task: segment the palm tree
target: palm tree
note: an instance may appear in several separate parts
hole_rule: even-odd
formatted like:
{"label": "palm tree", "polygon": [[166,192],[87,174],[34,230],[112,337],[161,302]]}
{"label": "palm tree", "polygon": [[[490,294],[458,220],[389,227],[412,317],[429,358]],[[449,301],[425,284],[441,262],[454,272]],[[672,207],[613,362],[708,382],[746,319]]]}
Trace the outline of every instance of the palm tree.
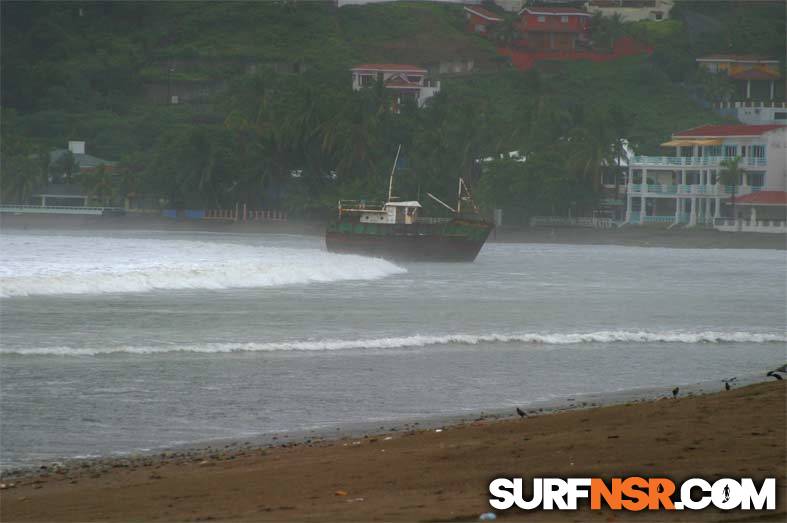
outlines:
{"label": "palm tree", "polygon": [[72,183],[74,175],[79,174],[80,166],[73,153],[69,150],[60,155],[50,166],[51,173],[56,176],[63,176],[64,183]]}
{"label": "palm tree", "polygon": [[80,174],[79,179],[84,190],[92,197],[98,200],[104,206],[108,205],[114,194],[115,190],[113,186],[111,173],[107,172],[105,164],[101,164],[96,169]]}
{"label": "palm tree", "polygon": [[737,222],[737,216],[735,204],[735,199],[737,187],[740,179],[744,173],[744,170],[740,167],[741,157],[737,156],[733,158],[727,158],[720,163],[721,168],[719,175],[719,180],[723,186],[732,186],[732,193],[731,198],[733,218]]}
{"label": "palm tree", "polygon": [[35,157],[20,155],[3,158],[0,174],[0,198],[4,202],[25,204],[33,192],[46,184],[46,177]]}

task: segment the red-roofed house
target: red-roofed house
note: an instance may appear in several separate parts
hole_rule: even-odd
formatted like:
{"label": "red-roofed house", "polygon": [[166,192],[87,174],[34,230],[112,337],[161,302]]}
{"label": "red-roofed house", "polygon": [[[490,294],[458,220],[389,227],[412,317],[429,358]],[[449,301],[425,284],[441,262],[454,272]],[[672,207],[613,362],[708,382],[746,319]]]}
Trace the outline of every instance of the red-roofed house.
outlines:
{"label": "red-roofed house", "polygon": [[733,208],[733,214],[736,218],[723,218],[715,220],[715,228],[727,232],[754,232],[787,233],[787,191],[766,190],[754,192],[741,196],[736,196],[734,203],[730,199],[726,202],[728,207]]}
{"label": "red-roofed house", "polygon": [[591,15],[584,10],[567,7],[526,7],[520,11],[518,29],[521,35],[519,45],[534,50],[554,50],[567,51],[576,49],[589,41]]}
{"label": "red-roofed house", "polygon": [[411,99],[417,103],[418,107],[423,107],[427,100],[439,92],[441,82],[432,80],[426,78],[427,70],[417,66],[405,64],[362,64],[351,69],[352,75],[352,88],[356,91],[366,87],[374,86],[378,81],[382,81],[384,87],[394,95],[394,111],[398,110],[398,106],[406,99]]}
{"label": "red-roofed house", "polygon": [[[674,150],[673,156],[634,156],[629,162],[627,194],[626,223],[634,224],[655,223],[697,225],[715,225],[721,229],[767,232],[787,232],[785,213],[787,206],[778,204],[785,196],[773,196],[787,192],[787,126],[774,124],[764,125],[725,124],[721,125],[705,125],[674,133],[662,146]],[[724,168],[723,161],[739,157],[743,173],[736,186],[721,186],[720,174]],[[753,210],[746,221],[737,203],[743,201],[749,213]],[[734,193],[736,201],[734,211],[732,199]],[[760,210],[759,205],[771,207]],[[740,226],[743,221],[749,224],[745,227]]]}
{"label": "red-roofed house", "polygon": [[492,26],[501,22],[503,22],[503,18],[490,11],[479,6],[466,6],[464,9],[465,17],[467,21],[467,27],[468,31],[478,33],[484,35],[488,34]]}
{"label": "red-roofed house", "polygon": [[775,96],[775,82],[782,77],[779,61],[752,55],[732,54],[715,54],[699,58],[696,60],[700,67],[711,73],[720,73],[727,74],[730,79],[737,84],[739,95],[748,100],[753,98],[773,100]]}

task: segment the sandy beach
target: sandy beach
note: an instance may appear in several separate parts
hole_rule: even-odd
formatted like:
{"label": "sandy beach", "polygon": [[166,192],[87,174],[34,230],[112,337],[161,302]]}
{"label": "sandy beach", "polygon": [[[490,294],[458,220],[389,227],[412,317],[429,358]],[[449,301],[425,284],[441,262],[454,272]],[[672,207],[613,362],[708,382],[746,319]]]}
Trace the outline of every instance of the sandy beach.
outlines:
{"label": "sandy beach", "polygon": [[[503,227],[494,230],[488,242],[566,244],[589,245],[618,245],[648,247],[744,249],[787,249],[787,238],[780,234],[726,233],[710,229],[690,229],[668,230],[662,227],[648,227],[628,226],[610,229],[594,229],[574,227]],[[40,229],[69,231],[128,230],[197,231],[224,233],[250,233],[297,234],[323,236],[326,223],[318,221],[279,221],[237,222],[221,220],[203,220],[167,219],[156,215],[131,214],[124,216],[18,215],[0,215],[0,230],[35,230]]]}
{"label": "sandy beach", "polygon": [[631,513],[602,511],[503,513],[506,521],[783,521],[785,517],[785,405],[784,381],[761,383],[710,394],[636,402],[543,415],[534,409],[524,420],[514,417],[498,420],[483,418],[435,429],[410,426],[363,437],[258,446],[240,443],[201,451],[176,451],[154,456],[108,460],[67,468],[50,467],[34,475],[3,479],[6,487],[0,494],[0,520],[5,521],[473,521],[489,509],[486,490],[490,478],[502,475],[547,476],[666,476],[678,481],[690,477],[777,477],[777,511],[758,512],[723,511]]}

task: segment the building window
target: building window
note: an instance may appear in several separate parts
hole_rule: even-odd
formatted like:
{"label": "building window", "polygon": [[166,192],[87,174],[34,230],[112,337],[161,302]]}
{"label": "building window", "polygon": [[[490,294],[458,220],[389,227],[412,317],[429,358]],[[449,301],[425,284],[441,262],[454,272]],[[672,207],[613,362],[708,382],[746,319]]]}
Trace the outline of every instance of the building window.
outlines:
{"label": "building window", "polygon": [[541,23],[545,22],[545,16],[538,16],[537,19],[538,22]]}
{"label": "building window", "polygon": [[373,84],[374,82],[374,77],[371,75],[361,75],[360,78],[360,82],[362,86],[369,86]]}
{"label": "building window", "polygon": [[705,147],[705,156],[716,157],[721,156],[721,146],[716,145],[718,146],[711,146]]}
{"label": "building window", "polygon": [[561,16],[560,19],[561,23],[568,23],[568,16]]}
{"label": "building window", "polygon": [[764,184],[764,178],[765,172],[749,172],[748,175],[749,186],[762,187]]}
{"label": "building window", "polygon": [[787,120],[787,112],[775,112],[774,115],[774,120]]}
{"label": "building window", "polygon": [[408,82],[413,83],[420,83],[420,82],[422,78],[421,76],[407,76],[407,78]]}
{"label": "building window", "polygon": [[733,157],[737,156],[737,146],[735,145],[725,145],[724,148],[724,156],[729,157]]}
{"label": "building window", "polygon": [[751,146],[751,152],[750,156],[757,158],[765,158],[765,146],[763,145],[755,145]]}

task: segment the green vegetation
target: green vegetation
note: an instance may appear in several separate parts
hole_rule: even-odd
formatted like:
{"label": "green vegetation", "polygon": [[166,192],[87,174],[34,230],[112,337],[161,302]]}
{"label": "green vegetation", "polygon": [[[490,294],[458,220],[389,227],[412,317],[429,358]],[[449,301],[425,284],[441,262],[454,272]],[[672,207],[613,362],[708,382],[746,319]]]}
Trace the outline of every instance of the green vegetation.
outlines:
{"label": "green vegetation", "polygon": [[[281,207],[305,216],[328,216],[339,198],[382,198],[397,145],[403,144],[403,156],[397,175],[397,193],[407,197],[430,192],[450,199],[458,174],[472,179],[482,204],[509,208],[508,216],[589,211],[595,207],[602,166],[620,154],[620,138],[626,138],[641,153],[654,153],[672,131],[721,120],[697,106],[678,83],[694,78],[696,54],[726,51],[728,42],[719,40],[720,33],[736,46],[751,45],[751,27],[765,28],[756,45],[765,52],[773,46],[774,13],[768,7],[741,14],[700,13],[715,21],[714,30],[693,41],[681,20],[626,25],[615,19],[597,20],[599,34],[609,42],[626,33],[655,45],[655,55],[602,63],[547,63],[525,74],[509,68],[486,39],[465,32],[461,6],[436,3],[392,3],[336,8],[330,3],[283,1],[240,3],[2,2],[2,201],[23,201],[47,178],[46,152],[71,140],[86,140],[89,154],[121,162],[112,174],[104,170],[76,176],[98,202],[118,201],[129,193],[149,195],[179,207],[227,207],[239,202],[255,207]],[[382,87],[352,93],[348,68],[360,62],[399,62],[426,65],[457,59],[474,61],[476,73],[443,77],[441,93],[423,110],[405,104],[396,115]],[[705,79],[707,92],[722,92],[728,87]],[[515,150],[527,157],[526,163],[509,159],[505,153]],[[186,103],[165,104],[174,93]]]}
{"label": "green vegetation", "polygon": [[737,191],[737,187],[741,184],[744,171],[740,165],[742,158],[738,156],[733,158],[724,160],[721,164],[722,169],[719,174],[720,181],[723,185],[732,187],[731,199],[732,209],[732,215],[737,218],[738,215],[735,204],[735,199]]}

